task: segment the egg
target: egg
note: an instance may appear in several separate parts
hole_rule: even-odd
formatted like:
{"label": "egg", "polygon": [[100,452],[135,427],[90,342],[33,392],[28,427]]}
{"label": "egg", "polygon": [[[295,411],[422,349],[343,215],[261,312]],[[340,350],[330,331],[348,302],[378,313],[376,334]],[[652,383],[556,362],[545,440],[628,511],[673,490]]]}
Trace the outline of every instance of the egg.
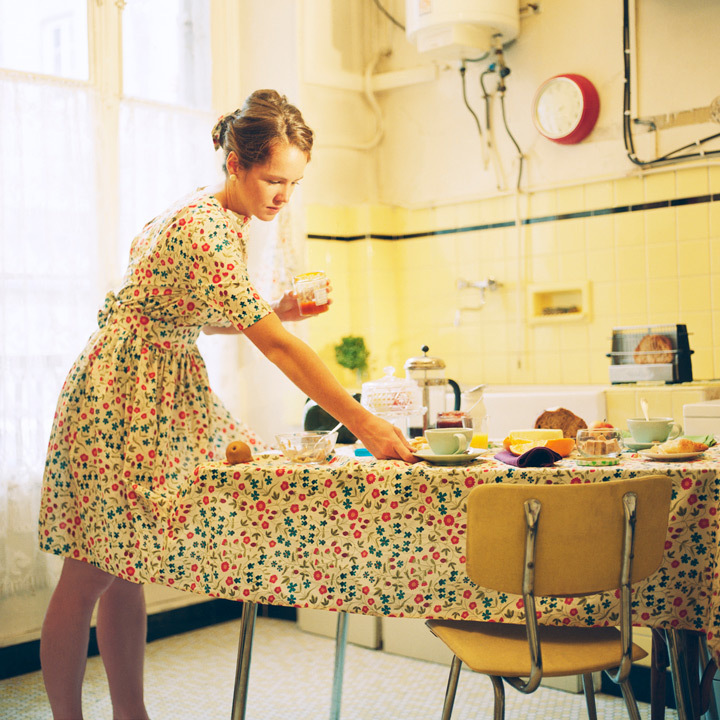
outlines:
{"label": "egg", "polygon": [[250,447],[243,441],[236,440],[229,444],[226,449],[226,459],[229,464],[235,464],[248,462],[252,460],[252,453]]}

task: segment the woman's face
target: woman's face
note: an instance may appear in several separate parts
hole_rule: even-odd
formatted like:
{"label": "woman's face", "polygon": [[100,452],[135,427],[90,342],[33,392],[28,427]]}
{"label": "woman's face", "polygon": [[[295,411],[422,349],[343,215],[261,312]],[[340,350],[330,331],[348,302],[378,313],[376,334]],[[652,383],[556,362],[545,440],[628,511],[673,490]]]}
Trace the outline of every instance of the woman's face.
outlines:
{"label": "woman's face", "polygon": [[280,209],[289,201],[295,187],[302,178],[308,161],[305,153],[296,147],[287,145],[276,145],[272,150],[266,163],[253,166],[247,170],[232,167],[231,158],[228,158],[228,171],[236,175],[237,180],[229,183],[228,205],[230,209],[239,214],[257,218],[264,221],[269,221],[275,218]]}

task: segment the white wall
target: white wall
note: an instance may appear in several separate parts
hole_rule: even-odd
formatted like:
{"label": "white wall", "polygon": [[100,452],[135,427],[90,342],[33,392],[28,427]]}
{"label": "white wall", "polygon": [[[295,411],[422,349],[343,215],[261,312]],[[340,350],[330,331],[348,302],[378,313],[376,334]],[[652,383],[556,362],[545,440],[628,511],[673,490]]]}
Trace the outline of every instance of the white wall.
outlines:
{"label": "white wall", "polygon": [[[524,186],[536,187],[604,176],[617,176],[636,171],[626,156],[621,129],[623,81],[622,0],[540,0],[541,12],[522,18],[518,40],[505,51],[511,73],[507,79],[506,105],[508,122],[526,158]],[[458,68],[443,68],[437,80],[379,93],[387,133],[377,152],[356,153],[329,148],[317,154],[307,201],[322,204],[373,201],[409,206],[430,205],[496,194],[496,175],[483,167],[475,122],[463,104]],[[707,106],[720,92],[716,69],[720,66],[720,44],[714,40],[720,27],[720,4],[697,0],[637,0],[637,60],[633,82],[634,116],[677,111]],[[316,125],[319,144],[333,141],[343,132],[358,140],[371,134],[374,122],[360,91],[349,91],[347,54],[329,52],[328,46],[344,35],[349,49],[363,47],[366,61],[390,40],[392,55],[378,66],[379,72],[409,68],[428,63],[390,22],[383,19],[371,0],[352,0],[342,5],[355,9],[355,14],[331,11],[329,0],[303,0],[305,22],[314,17],[312,27],[327,28],[328,20],[334,23],[332,33],[319,36],[304,30],[300,49],[304,60],[303,97],[306,112]],[[565,72],[583,73],[597,86],[601,100],[600,116],[594,132],[578,146],[560,146],[541,137],[531,123],[531,101],[539,85],[550,76]],[[720,130],[715,123],[661,132],[658,149],[662,152]],[[504,133],[496,112],[497,141],[509,187],[513,188],[517,170],[516,151]],[[478,81],[479,62],[467,71],[468,96],[479,115],[484,112]],[[655,157],[655,137],[637,130],[636,145],[641,159]],[[384,6],[403,22],[404,0],[385,0]],[[315,85],[320,66],[324,69],[325,87]],[[356,40],[358,31],[365,31],[365,45]],[[362,13],[357,12],[358,1],[365,5]],[[365,22],[364,29],[351,23]],[[366,122],[365,132],[357,125]]]}

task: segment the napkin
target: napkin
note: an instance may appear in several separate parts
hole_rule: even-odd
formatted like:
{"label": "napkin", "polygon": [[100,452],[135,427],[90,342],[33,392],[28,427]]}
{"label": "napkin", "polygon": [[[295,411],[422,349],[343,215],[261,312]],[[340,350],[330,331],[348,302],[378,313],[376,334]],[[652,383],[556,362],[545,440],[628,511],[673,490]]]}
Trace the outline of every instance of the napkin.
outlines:
{"label": "napkin", "polygon": [[716,444],[716,440],[714,435],[686,435],[685,437],[696,442],[700,442],[705,444],[710,447]]}
{"label": "napkin", "polygon": [[556,461],[561,459],[562,455],[549,448],[540,446],[533,448],[519,456],[505,450],[498,452],[493,458],[506,464],[522,468],[529,467],[541,467],[553,465]]}

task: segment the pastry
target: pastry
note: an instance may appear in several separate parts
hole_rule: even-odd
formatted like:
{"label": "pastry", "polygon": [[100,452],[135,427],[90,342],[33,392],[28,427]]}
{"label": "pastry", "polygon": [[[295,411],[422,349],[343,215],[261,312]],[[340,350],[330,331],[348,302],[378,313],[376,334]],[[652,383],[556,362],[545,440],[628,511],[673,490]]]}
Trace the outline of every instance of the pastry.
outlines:
{"label": "pastry", "polygon": [[252,460],[252,453],[250,447],[245,442],[237,440],[230,443],[226,449],[226,459],[228,463],[235,464],[248,462]]}
{"label": "pastry", "polygon": [[678,438],[653,446],[652,451],[662,454],[681,454],[688,453],[703,452],[708,449],[707,445],[703,443],[694,441],[687,438]]}
{"label": "pastry", "polygon": [[673,362],[674,357],[672,340],[668,337],[663,335],[655,335],[649,334],[642,337],[635,350],[633,356],[635,363],[644,364],[664,363],[665,364]]}
{"label": "pastry", "polygon": [[409,443],[414,453],[415,452],[429,449],[429,444],[427,440],[424,436],[419,436],[409,440]]}
{"label": "pastry", "polygon": [[562,430],[564,437],[575,438],[579,429],[583,429],[588,426],[584,420],[567,409],[563,408],[558,408],[544,411],[537,419],[535,423],[535,428],[549,428]]}

